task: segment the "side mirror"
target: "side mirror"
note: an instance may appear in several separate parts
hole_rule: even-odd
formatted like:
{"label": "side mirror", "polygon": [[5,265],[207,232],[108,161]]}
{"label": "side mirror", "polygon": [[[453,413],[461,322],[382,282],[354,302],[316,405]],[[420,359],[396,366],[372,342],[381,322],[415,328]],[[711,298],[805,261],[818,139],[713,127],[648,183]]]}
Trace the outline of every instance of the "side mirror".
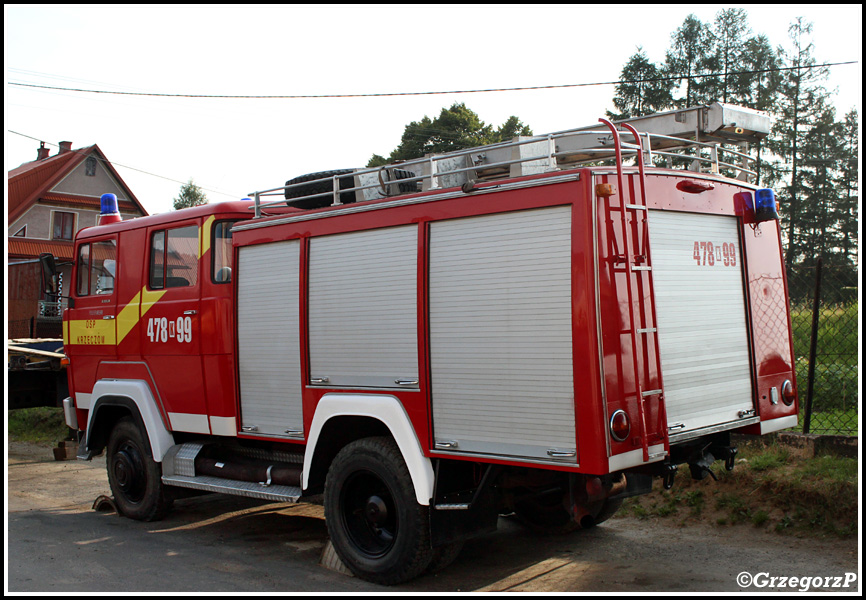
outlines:
{"label": "side mirror", "polygon": [[[43,292],[53,300],[59,300],[60,296],[58,271],[56,265],[54,256],[49,253],[41,253],[39,257],[41,268]],[[74,298],[68,296],[66,305],[70,308],[74,308]]]}
{"label": "side mirror", "polygon": [[58,283],[57,270],[54,257],[49,253],[43,253],[39,255],[39,260],[41,264],[43,291],[47,294],[53,296],[58,295]]}

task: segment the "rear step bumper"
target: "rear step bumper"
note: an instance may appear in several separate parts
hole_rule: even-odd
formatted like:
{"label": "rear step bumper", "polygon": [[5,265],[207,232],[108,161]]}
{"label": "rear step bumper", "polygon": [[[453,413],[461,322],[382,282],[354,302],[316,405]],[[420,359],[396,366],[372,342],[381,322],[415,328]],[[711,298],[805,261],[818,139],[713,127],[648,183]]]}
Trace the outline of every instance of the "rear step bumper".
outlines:
{"label": "rear step bumper", "polygon": [[752,417],[750,418],[724,423],[683,432],[678,434],[670,433],[669,438],[670,444],[674,444],[690,440],[696,438],[720,432],[738,428],[754,424],[760,422],[760,417]]}

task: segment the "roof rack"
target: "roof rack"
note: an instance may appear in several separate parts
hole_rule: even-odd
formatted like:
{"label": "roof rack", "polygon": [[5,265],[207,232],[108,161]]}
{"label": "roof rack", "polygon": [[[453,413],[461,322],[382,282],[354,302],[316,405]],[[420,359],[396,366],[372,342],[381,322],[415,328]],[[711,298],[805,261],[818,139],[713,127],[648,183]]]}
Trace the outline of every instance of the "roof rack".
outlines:
{"label": "roof rack", "polygon": [[[521,136],[505,142],[445,153],[428,155],[422,158],[371,168],[342,171],[337,174],[253,193],[255,216],[260,218],[262,209],[272,206],[315,203],[317,207],[347,203],[347,198],[359,202],[377,200],[415,192],[457,187],[473,182],[488,181],[556,171],[590,164],[597,165],[617,160],[614,137],[610,131],[597,125],[536,136]],[[634,157],[636,165],[640,153],[644,165],[650,167],[677,167],[731,177],[741,181],[748,181],[757,174],[752,168],[756,161],[748,153],[748,144],[760,141],[769,134],[770,116],[765,112],[719,103],[693,107],[614,122],[631,125],[643,139],[642,144],[630,130],[620,134],[635,139],[633,143],[621,142],[622,155]],[[262,202],[263,197],[282,195],[282,200]],[[736,144],[739,150],[724,148],[720,144]]]}

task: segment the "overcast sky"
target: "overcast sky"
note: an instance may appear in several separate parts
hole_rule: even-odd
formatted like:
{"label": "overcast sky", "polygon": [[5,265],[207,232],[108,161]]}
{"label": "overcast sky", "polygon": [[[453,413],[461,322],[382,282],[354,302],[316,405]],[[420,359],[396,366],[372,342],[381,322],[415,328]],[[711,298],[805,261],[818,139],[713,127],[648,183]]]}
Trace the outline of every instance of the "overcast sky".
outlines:
{"label": "overcast sky", "polygon": [[[56,154],[58,141],[72,141],[74,149],[97,143],[145,208],[152,214],[169,211],[182,183],[192,178],[213,202],[240,198],[254,191],[281,186],[287,179],[309,172],[364,166],[373,153],[387,155],[399,142],[405,125],[461,101],[495,127],[514,114],[539,134],[592,124],[612,106],[613,86],[578,87],[550,90],[362,98],[243,100],[122,96],[20,88],[9,82],[100,90],[181,94],[240,95],[305,95],[396,93],[556,85],[613,81],[639,45],[653,61],[662,62],[672,33],[690,13],[709,23],[723,5],[540,5],[427,6],[411,5],[320,5],[248,6],[5,5],[5,159],[7,171],[35,159],[40,139]],[[787,27],[799,15],[813,23],[814,56],[821,62],[862,61],[862,5],[778,5],[745,5],[753,33],[765,33],[774,46],[788,46]],[[840,115],[861,104],[862,64],[832,67],[830,82]]]}

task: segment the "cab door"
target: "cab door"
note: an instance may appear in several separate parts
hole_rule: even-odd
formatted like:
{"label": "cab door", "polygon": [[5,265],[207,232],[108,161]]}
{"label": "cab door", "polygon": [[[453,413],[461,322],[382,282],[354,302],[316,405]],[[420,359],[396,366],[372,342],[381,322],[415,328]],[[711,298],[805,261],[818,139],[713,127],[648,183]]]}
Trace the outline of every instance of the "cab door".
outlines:
{"label": "cab door", "polygon": [[74,392],[88,394],[92,391],[99,363],[117,358],[116,339],[117,296],[115,286],[117,271],[117,241],[115,236],[107,236],[103,238],[89,239],[77,244],[75,269],[73,273],[74,301],[67,310],[64,322],[64,345],[67,353],[75,362],[76,379]]}
{"label": "cab door", "polygon": [[173,431],[210,433],[207,416],[201,357],[200,321],[201,295],[200,274],[201,239],[199,218],[148,229],[146,283],[142,296],[140,334],[142,354],[149,367]]}

